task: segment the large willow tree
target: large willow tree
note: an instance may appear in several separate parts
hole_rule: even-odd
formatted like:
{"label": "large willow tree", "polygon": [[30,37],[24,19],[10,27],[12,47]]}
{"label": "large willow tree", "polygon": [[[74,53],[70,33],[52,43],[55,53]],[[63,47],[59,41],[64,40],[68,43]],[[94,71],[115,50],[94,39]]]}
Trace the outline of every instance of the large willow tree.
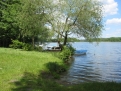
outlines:
{"label": "large willow tree", "polygon": [[49,23],[52,28],[58,36],[58,39],[60,35],[63,39],[64,37],[64,43],[62,44],[66,45],[67,41],[69,35],[72,34],[82,37],[83,37],[88,40],[90,40],[94,38],[98,38],[101,34],[101,32],[103,28],[103,22],[102,18],[103,18],[102,8],[102,4],[97,0],[57,0],[51,3],[56,7],[52,9],[52,12],[50,16],[53,19],[49,21]]}

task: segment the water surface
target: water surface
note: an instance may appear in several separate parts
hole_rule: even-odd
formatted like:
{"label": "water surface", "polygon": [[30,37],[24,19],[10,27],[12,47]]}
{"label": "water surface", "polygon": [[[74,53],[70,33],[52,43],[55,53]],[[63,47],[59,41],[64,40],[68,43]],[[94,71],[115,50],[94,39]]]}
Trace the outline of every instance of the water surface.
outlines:
{"label": "water surface", "polygon": [[71,64],[69,69],[65,75],[63,76],[62,76],[61,80],[64,81],[74,83],[86,82],[95,81],[110,81],[121,82],[121,42],[100,42],[99,44],[95,43],[81,42],[74,42],[76,43],[72,43],[72,46],[77,49],[86,49],[88,54],[80,56],[75,56],[73,57],[74,59]]}

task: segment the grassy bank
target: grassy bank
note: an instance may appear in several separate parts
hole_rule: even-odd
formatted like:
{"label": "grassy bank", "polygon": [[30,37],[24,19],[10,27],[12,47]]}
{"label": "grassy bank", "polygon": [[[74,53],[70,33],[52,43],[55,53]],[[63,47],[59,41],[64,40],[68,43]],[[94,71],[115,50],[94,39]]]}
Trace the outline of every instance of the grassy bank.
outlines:
{"label": "grassy bank", "polygon": [[[64,83],[65,85],[60,84],[55,81],[49,74],[44,73],[47,69],[48,70],[45,65],[46,64],[52,62],[56,62],[60,64],[62,64],[62,60],[59,59],[49,52],[49,53],[42,52],[28,51],[22,51],[17,49],[1,48],[0,49],[0,91],[121,91],[121,83],[116,83],[112,82],[102,83],[94,82],[96,83],[83,83],[75,85],[68,85],[68,86]],[[45,71],[42,73],[39,71]]]}
{"label": "grassy bank", "polygon": [[36,74],[38,74],[40,70],[47,70],[44,64],[48,63],[49,62],[55,62],[62,63],[62,61],[56,57],[54,56],[50,53],[39,52],[31,51],[21,51],[17,49],[1,48],[0,49],[0,91],[9,91],[11,87],[10,83],[20,79],[23,76],[24,72],[30,72]]}

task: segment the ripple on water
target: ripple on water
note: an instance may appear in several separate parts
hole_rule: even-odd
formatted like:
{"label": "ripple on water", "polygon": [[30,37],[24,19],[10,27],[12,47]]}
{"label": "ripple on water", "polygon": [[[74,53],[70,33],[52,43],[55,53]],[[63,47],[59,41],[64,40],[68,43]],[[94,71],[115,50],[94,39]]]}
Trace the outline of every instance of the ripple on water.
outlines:
{"label": "ripple on water", "polygon": [[99,43],[99,46],[96,46],[92,44],[86,43],[81,43],[83,42],[75,44],[74,43],[74,47],[78,46],[77,49],[82,47],[84,49],[88,50],[87,54],[82,56],[76,56],[75,55],[74,60],[71,65],[69,70],[68,70],[67,74],[64,75],[61,79],[68,82],[75,83],[83,82],[98,81],[110,81],[121,82],[121,49],[120,47],[121,43],[117,42],[113,43],[107,42],[104,43],[104,42]]}

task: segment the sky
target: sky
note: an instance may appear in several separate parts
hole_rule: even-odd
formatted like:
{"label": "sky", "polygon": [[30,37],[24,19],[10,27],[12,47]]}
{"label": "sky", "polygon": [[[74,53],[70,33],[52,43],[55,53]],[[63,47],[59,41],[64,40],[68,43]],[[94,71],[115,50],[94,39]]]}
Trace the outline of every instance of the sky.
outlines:
{"label": "sky", "polygon": [[[121,37],[121,0],[100,0],[98,1],[102,2],[103,6],[104,18],[103,16],[104,24],[104,30],[102,30],[102,34],[101,37],[104,38],[117,37]],[[55,0],[55,2],[56,4],[58,0]],[[73,34],[72,36],[74,36]]]}
{"label": "sky", "polygon": [[121,37],[121,0],[100,0],[103,4],[104,18],[104,29],[102,33],[102,37],[101,35],[102,38],[117,37]]}

